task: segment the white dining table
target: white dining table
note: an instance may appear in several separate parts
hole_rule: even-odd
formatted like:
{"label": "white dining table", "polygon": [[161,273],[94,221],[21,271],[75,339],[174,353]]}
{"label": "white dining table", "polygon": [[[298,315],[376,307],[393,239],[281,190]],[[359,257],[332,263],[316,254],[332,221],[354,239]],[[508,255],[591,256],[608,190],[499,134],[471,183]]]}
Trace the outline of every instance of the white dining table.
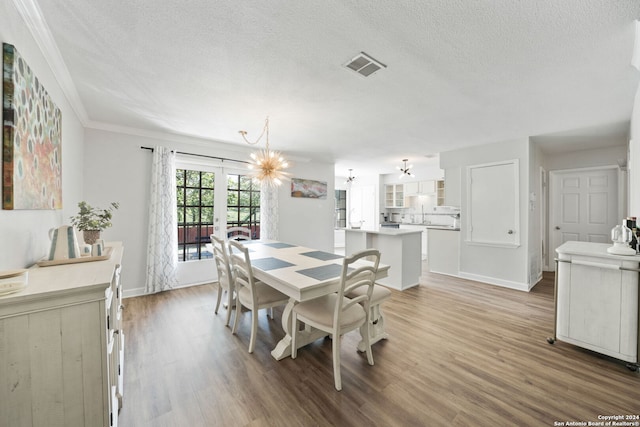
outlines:
{"label": "white dining table", "polygon": [[[291,355],[291,313],[295,304],[337,291],[340,283],[343,256],[337,254],[272,240],[255,240],[242,242],[249,250],[253,273],[255,278],[289,296],[289,303],[285,306],[282,316],[282,326],[286,335],[281,339],[271,353],[275,359],[280,360]],[[306,326],[304,331],[299,332],[297,338],[298,348],[306,345],[326,335],[326,333]],[[388,276],[389,266],[380,264],[377,272],[376,280]],[[363,260],[359,263],[371,263]]]}

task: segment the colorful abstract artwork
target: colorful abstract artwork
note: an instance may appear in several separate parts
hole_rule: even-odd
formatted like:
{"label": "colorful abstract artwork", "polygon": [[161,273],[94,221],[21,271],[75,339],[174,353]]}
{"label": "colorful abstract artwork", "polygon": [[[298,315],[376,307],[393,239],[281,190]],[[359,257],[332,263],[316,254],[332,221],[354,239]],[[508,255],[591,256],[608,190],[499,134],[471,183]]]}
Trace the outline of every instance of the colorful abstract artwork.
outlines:
{"label": "colorful abstract artwork", "polygon": [[306,198],[327,199],[327,183],[319,181],[303,179],[292,178],[291,183],[291,197]]}
{"label": "colorful abstract artwork", "polygon": [[3,124],[2,191],[3,209],[61,209],[62,205],[61,112],[37,78],[13,45],[3,43]]}

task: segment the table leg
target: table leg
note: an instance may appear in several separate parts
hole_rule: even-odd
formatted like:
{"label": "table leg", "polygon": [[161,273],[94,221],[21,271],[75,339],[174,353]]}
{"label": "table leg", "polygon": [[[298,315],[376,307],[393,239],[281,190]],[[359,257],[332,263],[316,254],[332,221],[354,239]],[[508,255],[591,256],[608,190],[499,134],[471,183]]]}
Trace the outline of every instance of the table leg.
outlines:
{"label": "table leg", "polygon": [[[293,308],[296,303],[295,299],[290,299],[283,311],[282,318],[282,325],[285,335],[277,344],[271,353],[276,360],[280,360],[291,355],[291,344],[292,340],[291,333],[292,329],[291,324],[292,312]],[[305,327],[305,329],[298,331],[297,339],[298,349],[321,338],[328,334],[324,331],[309,327]]]}

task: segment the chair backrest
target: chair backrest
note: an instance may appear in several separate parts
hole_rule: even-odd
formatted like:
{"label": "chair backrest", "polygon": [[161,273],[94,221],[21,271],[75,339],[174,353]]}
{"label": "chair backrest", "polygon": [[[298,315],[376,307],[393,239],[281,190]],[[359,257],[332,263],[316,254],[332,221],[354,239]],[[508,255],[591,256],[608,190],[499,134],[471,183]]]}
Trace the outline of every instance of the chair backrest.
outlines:
{"label": "chair backrest", "polygon": [[244,227],[234,226],[235,227],[230,227],[226,229],[227,235],[228,240],[252,240],[252,235],[251,231],[248,227]]}
{"label": "chair backrest", "polygon": [[238,241],[230,240],[229,242],[229,250],[236,288],[239,292],[241,286],[249,289],[254,307],[257,305],[257,297],[254,291],[255,289],[255,281],[251,265],[248,248]]}
{"label": "chair backrest", "polygon": [[[363,301],[363,307],[368,317],[371,297],[380,259],[380,252],[375,249],[367,249],[345,257],[343,261],[340,287],[338,291],[338,300],[334,314],[334,325],[339,325],[341,314],[350,307]],[[362,287],[367,287],[366,293],[364,292],[360,295],[350,299],[346,302],[344,296]],[[372,264],[354,267],[353,264],[360,260],[367,260],[372,262]]]}
{"label": "chair backrest", "polygon": [[213,255],[218,273],[218,278],[219,282],[224,289],[228,291],[233,289],[234,280],[227,242],[216,236],[210,235],[213,249]]}

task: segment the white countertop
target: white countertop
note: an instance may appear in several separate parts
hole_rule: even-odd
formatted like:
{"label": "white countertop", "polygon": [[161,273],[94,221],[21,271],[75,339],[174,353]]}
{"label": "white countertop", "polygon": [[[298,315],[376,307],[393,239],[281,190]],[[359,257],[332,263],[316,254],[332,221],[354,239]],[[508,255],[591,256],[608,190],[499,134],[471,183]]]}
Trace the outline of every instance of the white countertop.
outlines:
{"label": "white countertop", "polygon": [[352,232],[366,233],[370,234],[393,235],[405,235],[419,233],[423,231],[419,229],[406,229],[386,228],[386,227],[378,230],[356,229],[345,229],[345,231]]}
{"label": "white countertop", "polygon": [[579,255],[586,256],[594,256],[612,259],[635,261],[640,261],[640,255],[617,255],[608,253],[607,249],[612,246],[612,243],[595,243],[589,242],[569,241],[556,248],[556,252],[559,254]]}

